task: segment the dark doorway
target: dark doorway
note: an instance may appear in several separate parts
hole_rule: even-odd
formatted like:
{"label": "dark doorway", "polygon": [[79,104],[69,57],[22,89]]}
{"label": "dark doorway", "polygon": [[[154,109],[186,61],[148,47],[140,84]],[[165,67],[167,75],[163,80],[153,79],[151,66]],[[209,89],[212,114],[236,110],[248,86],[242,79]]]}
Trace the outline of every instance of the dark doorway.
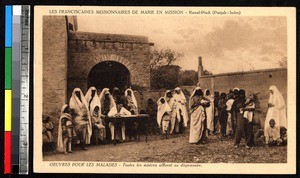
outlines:
{"label": "dark doorway", "polygon": [[118,87],[121,91],[123,91],[129,87],[130,87],[130,73],[128,69],[122,64],[118,62],[112,61],[104,61],[106,62],[101,62],[94,66],[89,73],[88,78],[88,88],[92,86],[96,87],[98,91],[98,93],[104,88],[109,88],[111,92],[114,87]]}

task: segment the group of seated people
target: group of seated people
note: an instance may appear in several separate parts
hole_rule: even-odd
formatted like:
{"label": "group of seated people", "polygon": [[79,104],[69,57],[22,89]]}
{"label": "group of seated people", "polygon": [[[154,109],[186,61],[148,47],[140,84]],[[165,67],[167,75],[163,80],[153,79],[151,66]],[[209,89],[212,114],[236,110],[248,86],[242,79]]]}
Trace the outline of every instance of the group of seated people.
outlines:
{"label": "group of seated people", "polygon": [[[105,123],[105,117],[119,117],[133,115],[138,115],[138,108],[136,99],[132,90],[130,89],[125,90],[124,95],[121,92],[117,87],[113,88],[112,95],[108,88],[104,88],[98,97],[97,90],[95,87],[90,87],[85,96],[79,87],[73,90],[68,106],[66,103],[62,108],[58,126],[57,151],[65,153],[72,153],[72,143],[75,141],[80,144],[83,150],[87,150],[86,145],[94,141],[97,145],[99,140],[106,144],[106,124],[110,130],[111,140],[117,143],[121,143],[126,139],[125,130],[125,124],[123,121],[118,129],[113,122]],[[77,140],[73,140],[76,136]]]}

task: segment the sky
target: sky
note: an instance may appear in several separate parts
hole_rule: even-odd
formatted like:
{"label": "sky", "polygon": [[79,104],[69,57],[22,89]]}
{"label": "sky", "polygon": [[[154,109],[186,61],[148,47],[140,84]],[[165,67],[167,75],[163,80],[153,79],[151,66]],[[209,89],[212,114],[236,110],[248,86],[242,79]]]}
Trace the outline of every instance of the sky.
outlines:
{"label": "sky", "polygon": [[158,49],[169,48],[184,55],[175,64],[180,66],[184,70],[197,70],[198,66],[198,56],[202,56],[204,69],[208,70],[215,74],[229,72],[245,71],[280,67],[277,62],[287,57],[287,22],[285,17],[251,17],[241,16],[237,17],[205,16],[109,16],[78,16],[78,31],[102,33],[121,34],[147,36],[150,42],[154,43],[154,48]]}

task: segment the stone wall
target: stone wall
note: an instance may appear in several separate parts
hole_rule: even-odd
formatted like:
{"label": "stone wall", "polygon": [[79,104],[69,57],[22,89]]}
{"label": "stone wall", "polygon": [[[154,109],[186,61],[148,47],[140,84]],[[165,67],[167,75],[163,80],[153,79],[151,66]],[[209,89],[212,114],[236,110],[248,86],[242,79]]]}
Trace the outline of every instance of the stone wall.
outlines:
{"label": "stone wall", "polygon": [[130,73],[131,79],[131,85],[139,88],[143,88],[142,91],[148,91],[150,88],[150,60],[148,56],[151,44],[148,41],[147,37],[126,35],[104,34],[97,33],[75,32],[70,32],[68,48],[68,95],[68,99],[71,95],[72,91],[75,87],[81,88],[84,93],[87,91],[88,74],[95,65],[104,61],[116,61],[126,66]]}
{"label": "stone wall", "polygon": [[67,82],[66,78],[67,70],[67,41],[66,18],[63,16],[44,16],[43,19],[43,68],[43,86],[43,114],[50,115],[52,120],[56,120],[59,116],[62,105],[67,101],[66,95],[67,91]]}

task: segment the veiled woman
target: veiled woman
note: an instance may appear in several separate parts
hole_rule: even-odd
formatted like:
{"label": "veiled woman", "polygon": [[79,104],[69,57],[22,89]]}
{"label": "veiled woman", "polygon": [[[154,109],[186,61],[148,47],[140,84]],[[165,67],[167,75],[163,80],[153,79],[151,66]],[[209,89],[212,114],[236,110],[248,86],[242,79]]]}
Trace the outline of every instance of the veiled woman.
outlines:
{"label": "veiled woman", "polygon": [[209,101],[205,100],[203,94],[203,92],[200,87],[196,87],[193,91],[193,92],[190,98],[189,107],[191,115],[190,122],[190,130],[189,143],[197,143],[195,144],[201,143],[205,143],[206,139],[207,139],[206,132],[206,120],[205,107],[209,106]]}
{"label": "veiled woman", "polygon": [[79,137],[82,148],[82,149],[87,150],[87,149],[84,144],[90,144],[90,140],[92,133],[92,128],[91,119],[88,107],[88,104],[80,88],[75,88],[72,93],[72,95],[70,99],[69,104],[75,125],[75,130],[78,137]]}
{"label": "veiled woman", "polygon": [[61,111],[61,115],[59,119],[58,128],[57,147],[57,151],[67,153],[67,152],[72,153],[72,139],[76,134],[74,131],[72,117],[70,113],[70,109],[68,105],[66,104],[65,103],[62,107]]}
{"label": "veiled woman", "polygon": [[207,126],[208,134],[212,134],[214,130],[214,100],[212,96],[211,95],[210,90],[206,89],[204,92],[204,97],[210,101],[210,106],[206,108],[207,122]]}
{"label": "veiled woman", "polygon": [[110,88],[104,88],[101,92],[99,96],[100,104],[101,108],[100,106],[101,114],[103,115],[107,115],[110,110],[114,107],[116,106],[115,102],[112,95],[110,94],[109,89]]}
{"label": "veiled woman", "polygon": [[137,101],[134,94],[132,89],[128,88],[130,89],[125,90],[125,96],[127,105],[126,109],[130,111],[133,115],[137,115],[138,113],[138,108]]}
{"label": "veiled woman", "polygon": [[96,145],[98,142],[98,138],[99,138],[103,141],[105,141],[106,135],[104,124],[102,119],[101,118],[101,111],[100,100],[97,94],[97,90],[94,86],[90,87],[85,96],[85,98],[87,102],[91,118],[92,125],[93,131],[93,137],[97,138],[96,139]]}
{"label": "veiled woman", "polygon": [[263,133],[266,133],[266,130],[269,125],[269,121],[272,119],[274,119],[276,124],[275,127],[278,127],[278,131],[280,127],[284,127],[287,128],[286,106],[284,99],[282,95],[276,86],[273,85],[269,87],[270,95],[268,103],[268,110],[265,122],[265,126],[264,128],[265,132]]}

